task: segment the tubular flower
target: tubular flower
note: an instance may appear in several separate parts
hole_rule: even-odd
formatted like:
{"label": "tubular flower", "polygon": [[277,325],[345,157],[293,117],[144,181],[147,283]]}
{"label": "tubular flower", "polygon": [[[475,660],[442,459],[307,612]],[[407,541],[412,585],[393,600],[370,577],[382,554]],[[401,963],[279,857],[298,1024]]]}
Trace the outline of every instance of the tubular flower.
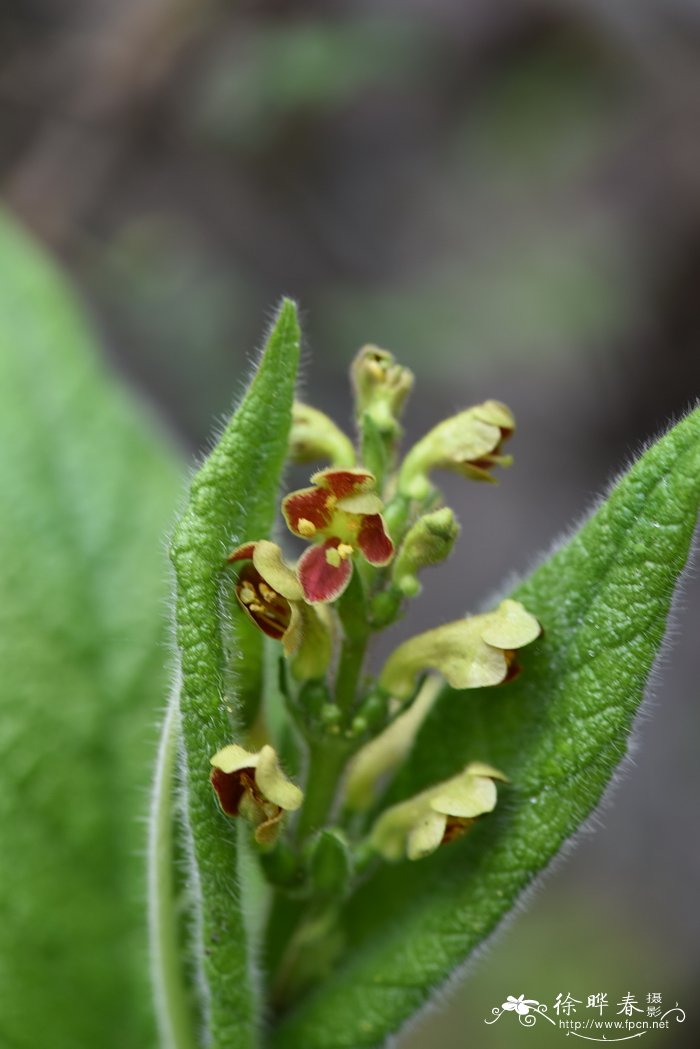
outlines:
{"label": "tubular flower", "polygon": [[309,540],[319,540],[304,553],[298,562],[297,575],[306,601],[310,603],[330,602],[339,597],[348,585],[352,572],[352,557],[358,550],[371,565],[382,566],[388,564],[395,551],[380,512],[383,505],[375,490],[375,478],[369,471],[359,469],[328,469],[314,474],[311,479],[313,486],[293,492],[284,499],[282,507],[289,529],[296,535]]}
{"label": "tubular flower", "polygon": [[351,441],[328,416],[318,410],[300,402],[295,402],[293,408],[292,423],[289,439],[289,457],[294,461],[300,463],[327,460],[337,467],[352,467],[355,463],[355,452]]}
{"label": "tubular flower", "polygon": [[515,651],[535,640],[541,633],[540,623],[518,602],[507,598],[494,611],[445,624],[406,641],[391,654],[380,675],[379,685],[397,699],[408,699],[413,691],[418,673],[427,668],[438,670],[453,688],[464,689],[497,685],[513,675]]}
{"label": "tubular flower", "polygon": [[489,400],[459,413],[437,425],[410,450],[402,464],[398,483],[399,491],[410,498],[424,499],[430,491],[428,476],[431,470],[440,468],[455,471],[473,480],[494,481],[491,471],[494,466],[510,466],[513,458],[502,454],[502,444],[515,431],[515,419],[509,408],[500,402]]}
{"label": "tubular flower", "polygon": [[379,781],[393,772],[408,758],[419,729],[433,705],[439,693],[441,686],[439,679],[435,678],[426,683],[415,700],[406,710],[393,720],[387,728],[358,751],[349,764],[345,787],[345,800],[349,809],[362,811],[370,808],[375,798],[375,789]]}
{"label": "tubular flower", "polygon": [[210,760],[212,770],[210,779],[223,814],[232,817],[241,816],[255,826],[255,840],[262,845],[270,845],[276,840],[285,811],[293,811],[299,808],[303,800],[303,792],[288,779],[280,769],[276,752],[271,746],[266,745],[257,753],[248,751],[236,744],[231,744],[218,751]]}
{"label": "tubular flower", "polygon": [[286,655],[291,658],[291,667],[296,677],[303,679],[321,676],[327,668],[331,653],[330,635],[318,612],[306,604],[301,586],[293,570],[284,562],[281,549],[272,542],[261,540],[240,545],[228,557],[229,563],[246,562],[240,570],[235,589],[236,596],[243,610],[256,626],[273,639],[281,641]]}
{"label": "tubular flower", "polygon": [[507,781],[507,777],[495,768],[479,762],[468,764],[458,775],[433,786],[415,796],[388,809],[378,818],[370,834],[370,843],[386,860],[395,861],[406,857],[412,861],[433,853],[440,845],[463,835],[470,827],[477,817],[494,809],[497,801],[497,792],[494,780]]}

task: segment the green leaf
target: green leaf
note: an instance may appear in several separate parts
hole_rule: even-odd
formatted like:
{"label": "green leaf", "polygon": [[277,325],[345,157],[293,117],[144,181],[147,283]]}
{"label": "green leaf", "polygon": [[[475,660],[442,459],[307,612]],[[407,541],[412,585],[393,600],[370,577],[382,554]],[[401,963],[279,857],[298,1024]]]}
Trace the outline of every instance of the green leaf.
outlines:
{"label": "green leaf", "polygon": [[154,721],[167,685],[164,611],[167,592],[162,536],[171,519],[182,481],[175,458],[98,359],[93,336],[72,293],[41,253],[5,215],[0,218],[0,733],[3,789],[0,793],[0,1045],[21,1049],[47,1040],[53,1049],[116,1049],[153,1044],[145,930],[142,825],[155,745]]}
{"label": "green leaf", "polygon": [[256,942],[255,917],[261,901],[256,901],[255,869],[237,847],[237,828],[219,813],[209,781],[210,757],[233,738],[240,720],[236,678],[226,673],[232,657],[261,663],[261,655],[249,646],[259,635],[241,637],[239,629],[244,617],[230,609],[222,582],[227,552],[244,541],[268,537],[273,522],[280,475],[286,454],[299,352],[300,334],[294,305],[286,300],[281,306],[258,369],[245,396],[217,444],[192,481],[189,502],[176,529],[171,550],[177,581],[177,635],[182,669],[181,714],[187,766],[186,783],[194,881],[198,888],[198,925],[204,1018],[213,1049],[248,1049],[258,1044],[260,1006],[255,965]]}
{"label": "green leaf", "polygon": [[512,784],[501,789],[499,807],[466,837],[423,861],[385,866],[360,889],[350,903],[345,920],[347,961],[323,987],[308,997],[276,1029],[272,1044],[279,1049],[365,1049],[379,1045],[418,1009],[494,928],[597,804],[626,750],[630,730],[663,635],[674,586],[686,560],[700,501],[700,410],[696,410],[649,449],[572,539],[538,568],[513,594],[543,621],[545,636],[522,653],[523,673],[507,687],[466,692],[444,691],[426,721],[389,797],[393,802],[449,776],[473,758],[491,763],[507,772]]}

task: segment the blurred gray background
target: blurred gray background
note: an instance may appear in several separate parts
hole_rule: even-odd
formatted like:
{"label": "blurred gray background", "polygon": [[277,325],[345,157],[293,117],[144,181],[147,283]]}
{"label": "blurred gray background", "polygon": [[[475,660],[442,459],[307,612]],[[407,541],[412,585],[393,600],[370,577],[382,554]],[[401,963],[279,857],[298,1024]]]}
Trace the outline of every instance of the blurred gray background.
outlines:
{"label": "blurred gray background", "polygon": [[[409,438],[472,401],[496,396],[517,413],[516,465],[495,489],[449,481],[445,489],[464,526],[458,555],[426,581],[425,595],[397,633],[437,623],[480,605],[511,571],[523,572],[645,442],[698,398],[700,380],[700,4],[694,0],[438,0],[232,3],[197,0],[5,0],[0,13],[0,174],[4,199],[62,260],[91,309],[114,367],[156,407],[190,455],[202,448],[240,386],[271,310],[282,292],[299,299],[306,338],[305,396],[350,425],[346,365],[361,342],[373,341],[392,349],[419,377],[406,422]],[[691,576],[679,606],[673,644],[639,730],[632,760],[608,807],[520,918],[497,941],[469,982],[454,985],[449,1007],[431,1015],[401,1042],[402,1049],[561,1045],[562,1032],[520,1029],[511,1014],[489,1028],[482,1021],[511,993],[552,1003],[559,992],[581,999],[602,990],[613,1005],[626,993],[662,992],[665,1008],[678,1001],[690,1013],[682,1028],[645,1037],[646,1045],[696,1045],[700,1029],[692,998],[700,973],[697,638],[700,625],[700,584]]]}

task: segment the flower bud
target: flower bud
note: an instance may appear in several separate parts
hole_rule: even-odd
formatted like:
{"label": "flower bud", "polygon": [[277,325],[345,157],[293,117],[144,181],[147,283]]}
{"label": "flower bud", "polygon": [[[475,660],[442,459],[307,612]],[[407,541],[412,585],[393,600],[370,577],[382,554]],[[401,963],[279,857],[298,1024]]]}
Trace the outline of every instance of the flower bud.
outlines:
{"label": "flower bud", "polygon": [[536,639],[541,632],[540,623],[518,602],[507,598],[494,611],[445,624],[408,640],[398,647],[387,660],[378,681],[379,686],[398,699],[408,699],[413,691],[417,675],[427,668],[439,671],[453,688],[462,689],[491,686],[504,682],[511,671],[515,651]]}
{"label": "flower bud", "polygon": [[364,412],[370,416],[383,437],[395,438],[400,432],[399,420],[405,402],[413,386],[414,376],[410,370],[398,364],[391,353],[373,345],[366,345],[357,354],[351,366],[351,377],[355,393],[357,415],[361,418]]}
{"label": "flower bud", "polygon": [[452,510],[448,508],[442,508],[420,517],[410,529],[397,555],[392,568],[392,581],[407,596],[413,596],[419,592],[420,585],[416,577],[420,569],[426,566],[440,563],[449,556],[460,529]]}
{"label": "flower bud", "polygon": [[401,465],[398,484],[398,491],[407,497],[422,500],[430,493],[429,473],[437,468],[455,471],[473,480],[494,481],[490,471],[495,466],[510,466],[513,457],[502,455],[501,446],[515,429],[515,420],[509,409],[502,403],[491,400],[468,409],[440,423],[421,439],[409,452]]}
{"label": "flower bud", "polygon": [[355,465],[355,451],[351,441],[327,415],[317,409],[296,401],[293,408],[288,454],[292,461],[302,463],[326,460],[333,466],[344,467],[351,467]]}

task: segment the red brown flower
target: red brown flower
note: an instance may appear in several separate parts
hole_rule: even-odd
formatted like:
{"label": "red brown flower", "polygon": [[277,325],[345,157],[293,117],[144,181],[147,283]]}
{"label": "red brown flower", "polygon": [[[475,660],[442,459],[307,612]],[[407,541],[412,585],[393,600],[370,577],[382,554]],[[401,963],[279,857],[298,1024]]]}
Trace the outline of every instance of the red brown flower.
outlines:
{"label": "red brown flower", "polygon": [[359,552],[368,563],[377,566],[388,565],[395,551],[381,515],[383,505],[376,491],[375,478],[369,471],[359,469],[328,469],[314,474],[311,479],[313,486],[293,492],[284,499],[282,507],[289,528],[296,535],[315,542],[299,559],[297,573],[306,601],[313,604],[333,601],[341,595],[349,583],[353,568],[353,557]]}

